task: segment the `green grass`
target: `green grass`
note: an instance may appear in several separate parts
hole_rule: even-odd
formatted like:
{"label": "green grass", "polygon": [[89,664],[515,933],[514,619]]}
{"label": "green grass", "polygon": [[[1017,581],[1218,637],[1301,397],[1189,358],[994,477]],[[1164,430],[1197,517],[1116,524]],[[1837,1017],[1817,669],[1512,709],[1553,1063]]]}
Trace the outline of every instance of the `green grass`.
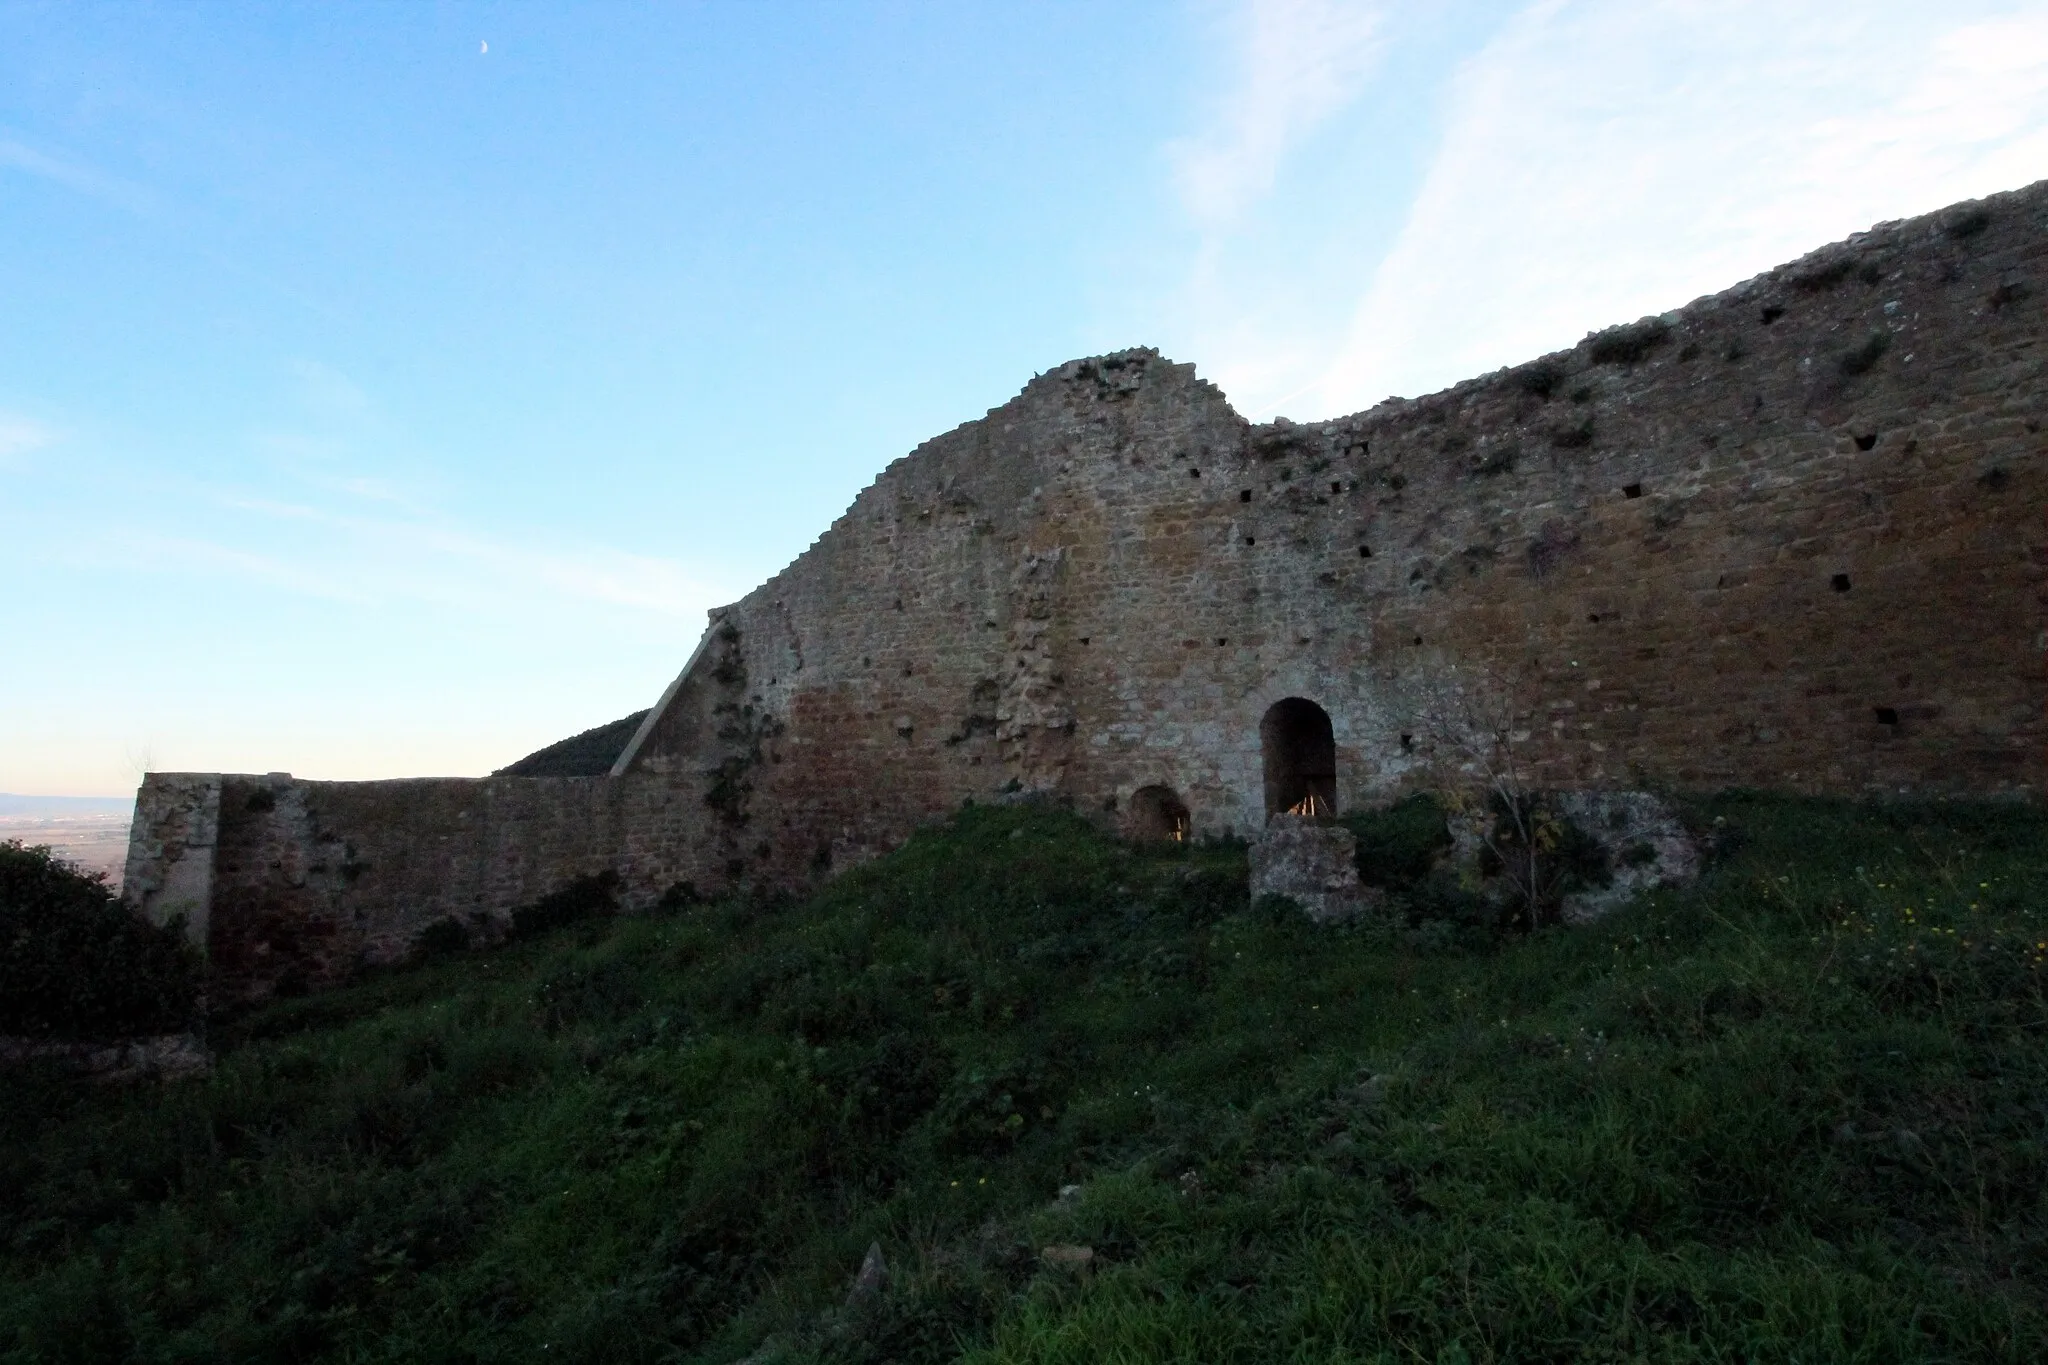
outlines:
{"label": "green grass", "polygon": [[[209,1080],[119,1091],[17,1077],[0,1082],[0,1359],[730,1361],[764,1346],[790,1360],[1140,1361],[2037,1361],[2048,1341],[2048,1014],[2040,975],[2048,947],[2048,821],[2032,807],[1891,808],[1730,796],[1699,808],[1725,851],[1697,888],[1661,894],[1598,926],[1428,953],[1411,932],[1324,928],[1246,907],[1240,850],[1133,851],[1054,811],[976,809],[795,906],[709,905],[663,917],[595,923],[271,1007],[214,1029],[222,1058]],[[841,1306],[871,1239],[892,1266],[878,1299]],[[1092,1247],[1089,1269],[1048,1263],[1042,1247]]]}

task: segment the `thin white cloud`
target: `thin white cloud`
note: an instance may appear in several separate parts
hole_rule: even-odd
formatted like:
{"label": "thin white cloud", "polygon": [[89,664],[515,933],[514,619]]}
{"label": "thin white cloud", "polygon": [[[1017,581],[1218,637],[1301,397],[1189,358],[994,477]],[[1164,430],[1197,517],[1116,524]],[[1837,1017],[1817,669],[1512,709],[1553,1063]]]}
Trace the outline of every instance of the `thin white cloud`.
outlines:
{"label": "thin white cloud", "polygon": [[[678,620],[693,622],[724,599],[728,585],[693,572],[679,561],[587,544],[565,544],[542,533],[516,537],[479,532],[437,511],[412,476],[398,481],[353,467],[362,448],[376,449],[387,463],[411,443],[381,418],[375,398],[338,367],[303,357],[287,363],[291,395],[306,428],[256,429],[249,439],[287,483],[264,491],[193,490],[201,500],[182,518],[186,527],[205,526],[205,533],[108,538],[95,557],[154,568],[177,566],[334,601],[373,605],[416,603],[468,612],[561,618],[587,615],[596,604],[641,616],[665,638]],[[412,459],[408,473],[426,473],[431,464]]]}
{"label": "thin white cloud", "polygon": [[11,466],[23,456],[49,445],[55,441],[57,435],[53,429],[42,423],[20,415],[0,412],[0,468]]}
{"label": "thin white cloud", "polygon": [[[1343,221],[1326,192],[1329,150],[1318,139],[1343,128],[1343,114],[1368,90],[1386,54],[1389,6],[1379,0],[1230,0],[1213,31],[1222,56],[1215,95],[1199,105],[1194,131],[1165,146],[1175,206],[1196,239],[1192,254],[1152,279],[1144,334],[1187,359],[1194,359],[1237,400],[1259,405],[1268,394],[1297,387],[1328,358],[1331,340],[1300,325],[1304,315],[1332,311],[1309,258],[1327,254],[1332,230],[1303,226]],[[1316,182],[1317,207],[1305,216],[1291,202],[1305,179]],[[1128,344],[1127,318],[1118,318],[1113,344]]]}
{"label": "thin white cloud", "polygon": [[1212,126],[1201,135],[1174,143],[1169,149],[1183,203],[1197,221],[1210,226],[1225,224],[1273,188],[1281,163],[1298,140],[1354,100],[1380,53],[1383,6],[1352,0],[1249,0],[1232,15],[1238,71],[1236,82],[1217,107]]}
{"label": "thin white cloud", "polygon": [[290,467],[316,467],[333,462],[346,456],[350,449],[350,442],[339,436],[278,429],[257,429],[250,433],[251,444],[262,453]]}
{"label": "thin white cloud", "polygon": [[371,599],[330,574],[285,559],[191,537],[168,536],[142,531],[127,531],[105,549],[105,556],[116,562],[156,571],[181,568],[201,570],[255,582],[328,601],[363,604]]}
{"label": "thin white cloud", "polygon": [[366,391],[350,377],[336,367],[315,360],[301,359],[291,363],[290,368],[297,382],[300,400],[313,415],[331,420],[360,418],[370,415],[373,405]]}
{"label": "thin white cloud", "polygon": [[[300,569],[294,579],[274,571],[273,561],[251,559],[247,567],[274,583],[356,601],[410,599],[468,608],[526,609],[538,596],[621,607],[666,618],[693,620],[724,600],[725,586],[694,574],[678,561],[595,546],[541,546],[517,544],[437,521],[370,517],[337,513],[307,505],[254,497],[230,497],[222,505],[274,522],[293,522],[318,528],[326,537],[306,536],[301,562],[322,567]],[[234,551],[221,551],[214,563],[234,566]]]}
{"label": "thin white cloud", "polygon": [[47,154],[12,137],[0,136],[0,167],[19,171],[63,186],[73,191],[132,212],[141,213],[150,208],[149,197],[139,186]]}
{"label": "thin white cloud", "polygon": [[1849,7],[1756,0],[1647,4],[1640,0],[1545,1],[1521,13],[1456,77],[1443,145],[1402,230],[1359,302],[1345,347],[1311,390],[1321,414],[1355,411],[1390,393],[1414,395],[1569,344],[1591,329],[1682,304],[1874,223],[2030,182],[2048,172],[2048,13],[2041,5],[1991,15],[1897,3]]}

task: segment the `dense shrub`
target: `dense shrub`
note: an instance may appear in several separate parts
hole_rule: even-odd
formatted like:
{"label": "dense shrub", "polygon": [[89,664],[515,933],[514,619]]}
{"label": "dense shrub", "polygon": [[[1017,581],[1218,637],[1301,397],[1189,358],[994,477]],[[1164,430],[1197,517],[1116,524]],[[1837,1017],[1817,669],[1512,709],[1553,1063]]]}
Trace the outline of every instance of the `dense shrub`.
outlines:
{"label": "dense shrub", "polygon": [[1356,838],[1356,859],[1360,876],[1365,885],[1408,890],[1426,878],[1452,843],[1445,810],[1435,795],[1417,792],[1385,808],[1357,811],[1342,818]]}
{"label": "dense shrub", "polygon": [[100,875],[88,874],[54,857],[50,848],[0,842],[0,1034],[60,1039],[100,1039],[178,1031],[193,1022],[199,994],[198,955],[187,945],[182,921],[156,926],[120,907]]}

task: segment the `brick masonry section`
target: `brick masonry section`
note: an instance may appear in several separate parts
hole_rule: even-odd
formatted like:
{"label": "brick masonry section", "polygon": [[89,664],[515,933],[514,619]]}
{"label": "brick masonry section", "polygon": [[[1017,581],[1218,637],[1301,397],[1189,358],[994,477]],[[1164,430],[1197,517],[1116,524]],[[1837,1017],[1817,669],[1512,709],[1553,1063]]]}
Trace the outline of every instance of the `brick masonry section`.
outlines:
{"label": "brick masonry section", "polygon": [[1271,791],[1260,721],[1277,701],[1304,697],[1327,713],[1337,810],[1442,779],[1423,714],[1447,688],[1480,691],[1510,710],[1534,782],[1574,789],[1769,787],[1808,792],[2038,793],[2044,776],[2044,305],[2048,305],[2048,183],[1872,230],[1669,314],[1612,329],[1533,363],[1327,423],[1248,425],[1193,369],[1144,350],[1073,362],[1035,378],[1016,399],[896,461],[787,569],[727,609],[615,778],[345,783],[152,775],[139,802],[130,883],[162,886],[204,818],[206,782],[219,788],[206,932],[216,961],[261,994],[289,958],[310,983],[403,951],[420,926],[445,913],[499,915],[582,871],[614,866],[642,901],[671,880],[797,887],[892,845],[963,802],[1038,791],[1117,825],[1139,787],[1170,787],[1199,835],[1261,829]]}

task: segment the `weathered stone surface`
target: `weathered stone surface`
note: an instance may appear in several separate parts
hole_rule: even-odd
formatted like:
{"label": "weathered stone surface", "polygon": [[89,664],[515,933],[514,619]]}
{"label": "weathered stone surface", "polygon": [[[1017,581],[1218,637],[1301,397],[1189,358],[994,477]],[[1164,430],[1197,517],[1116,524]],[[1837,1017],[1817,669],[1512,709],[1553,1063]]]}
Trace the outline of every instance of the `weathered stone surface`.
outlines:
{"label": "weathered stone surface", "polygon": [[849,1308],[865,1307],[880,1298],[887,1285],[887,1268],[879,1242],[871,1242],[848,1293],[845,1306]]}
{"label": "weathered stone surface", "polygon": [[[1533,794],[1544,813],[1570,822],[1602,847],[1612,879],[1608,885],[1565,895],[1557,909],[1566,924],[1587,924],[1621,907],[1638,893],[1659,887],[1683,885],[1697,877],[1702,863],[1701,849],[1669,804],[1652,794],[1638,791],[1566,790]],[[1453,843],[1446,857],[1461,877],[1496,905],[1519,913],[1525,901],[1515,881],[1485,856],[1498,820],[1491,805],[1482,803],[1451,817],[1447,824]],[[1511,845],[1495,847],[1495,852],[1516,856]],[[1547,885],[1557,869],[1553,862],[1543,876]],[[1481,870],[1489,865],[1497,869],[1489,875]]]}
{"label": "weathered stone surface", "polygon": [[1668,804],[1647,792],[1557,792],[1546,798],[1556,812],[1599,841],[1607,853],[1613,879],[1609,886],[1565,896],[1560,912],[1566,924],[1586,924],[1614,911],[1642,892],[1659,887],[1681,885],[1697,878],[1701,863],[1700,847]]}
{"label": "weathered stone surface", "polygon": [[222,779],[220,774],[149,774],[138,794],[122,891],[124,902],[159,925],[183,915],[191,941],[204,945],[208,940]]}
{"label": "weathered stone surface", "polygon": [[1254,900],[1270,894],[1292,898],[1314,921],[1329,922],[1354,918],[1366,907],[1368,896],[1360,882],[1356,864],[1356,839],[1348,828],[1280,814],[1250,844],[1250,893]]}
{"label": "weathered stone surface", "polygon": [[49,1066],[65,1076],[111,1083],[176,1079],[208,1073],[212,1065],[212,1056],[198,1035],[188,1033],[133,1038],[101,1042],[80,1042],[0,1036],[0,1070],[31,1066]]}
{"label": "weathered stone surface", "polygon": [[[1333,758],[1308,787],[1341,811],[1430,781],[1413,701],[1450,670],[1516,678],[1528,785],[1546,790],[1755,786],[1809,792],[2040,793],[2048,771],[2042,643],[2048,460],[2048,182],[1957,210],[1878,227],[1718,294],[1519,367],[1324,423],[1248,425],[1194,369],[1142,350],[1072,362],[1034,378],[1014,400],[898,459],[793,564],[714,618],[691,660],[607,778],[285,784],[270,812],[243,809],[262,777],[223,780],[216,849],[202,844],[204,792],[181,845],[170,816],[137,819],[130,883],[165,904],[173,863],[210,864],[208,943],[251,993],[401,953],[423,924],[447,914],[493,917],[584,872],[617,869],[637,904],[673,881],[796,887],[898,844],[921,824],[1008,790],[1063,800],[1116,828],[1141,789],[1162,788],[1186,811],[1187,834],[1257,834],[1274,808],[1260,721],[1279,701],[1306,698],[1328,716]],[[152,776],[142,806],[173,794]]]}

